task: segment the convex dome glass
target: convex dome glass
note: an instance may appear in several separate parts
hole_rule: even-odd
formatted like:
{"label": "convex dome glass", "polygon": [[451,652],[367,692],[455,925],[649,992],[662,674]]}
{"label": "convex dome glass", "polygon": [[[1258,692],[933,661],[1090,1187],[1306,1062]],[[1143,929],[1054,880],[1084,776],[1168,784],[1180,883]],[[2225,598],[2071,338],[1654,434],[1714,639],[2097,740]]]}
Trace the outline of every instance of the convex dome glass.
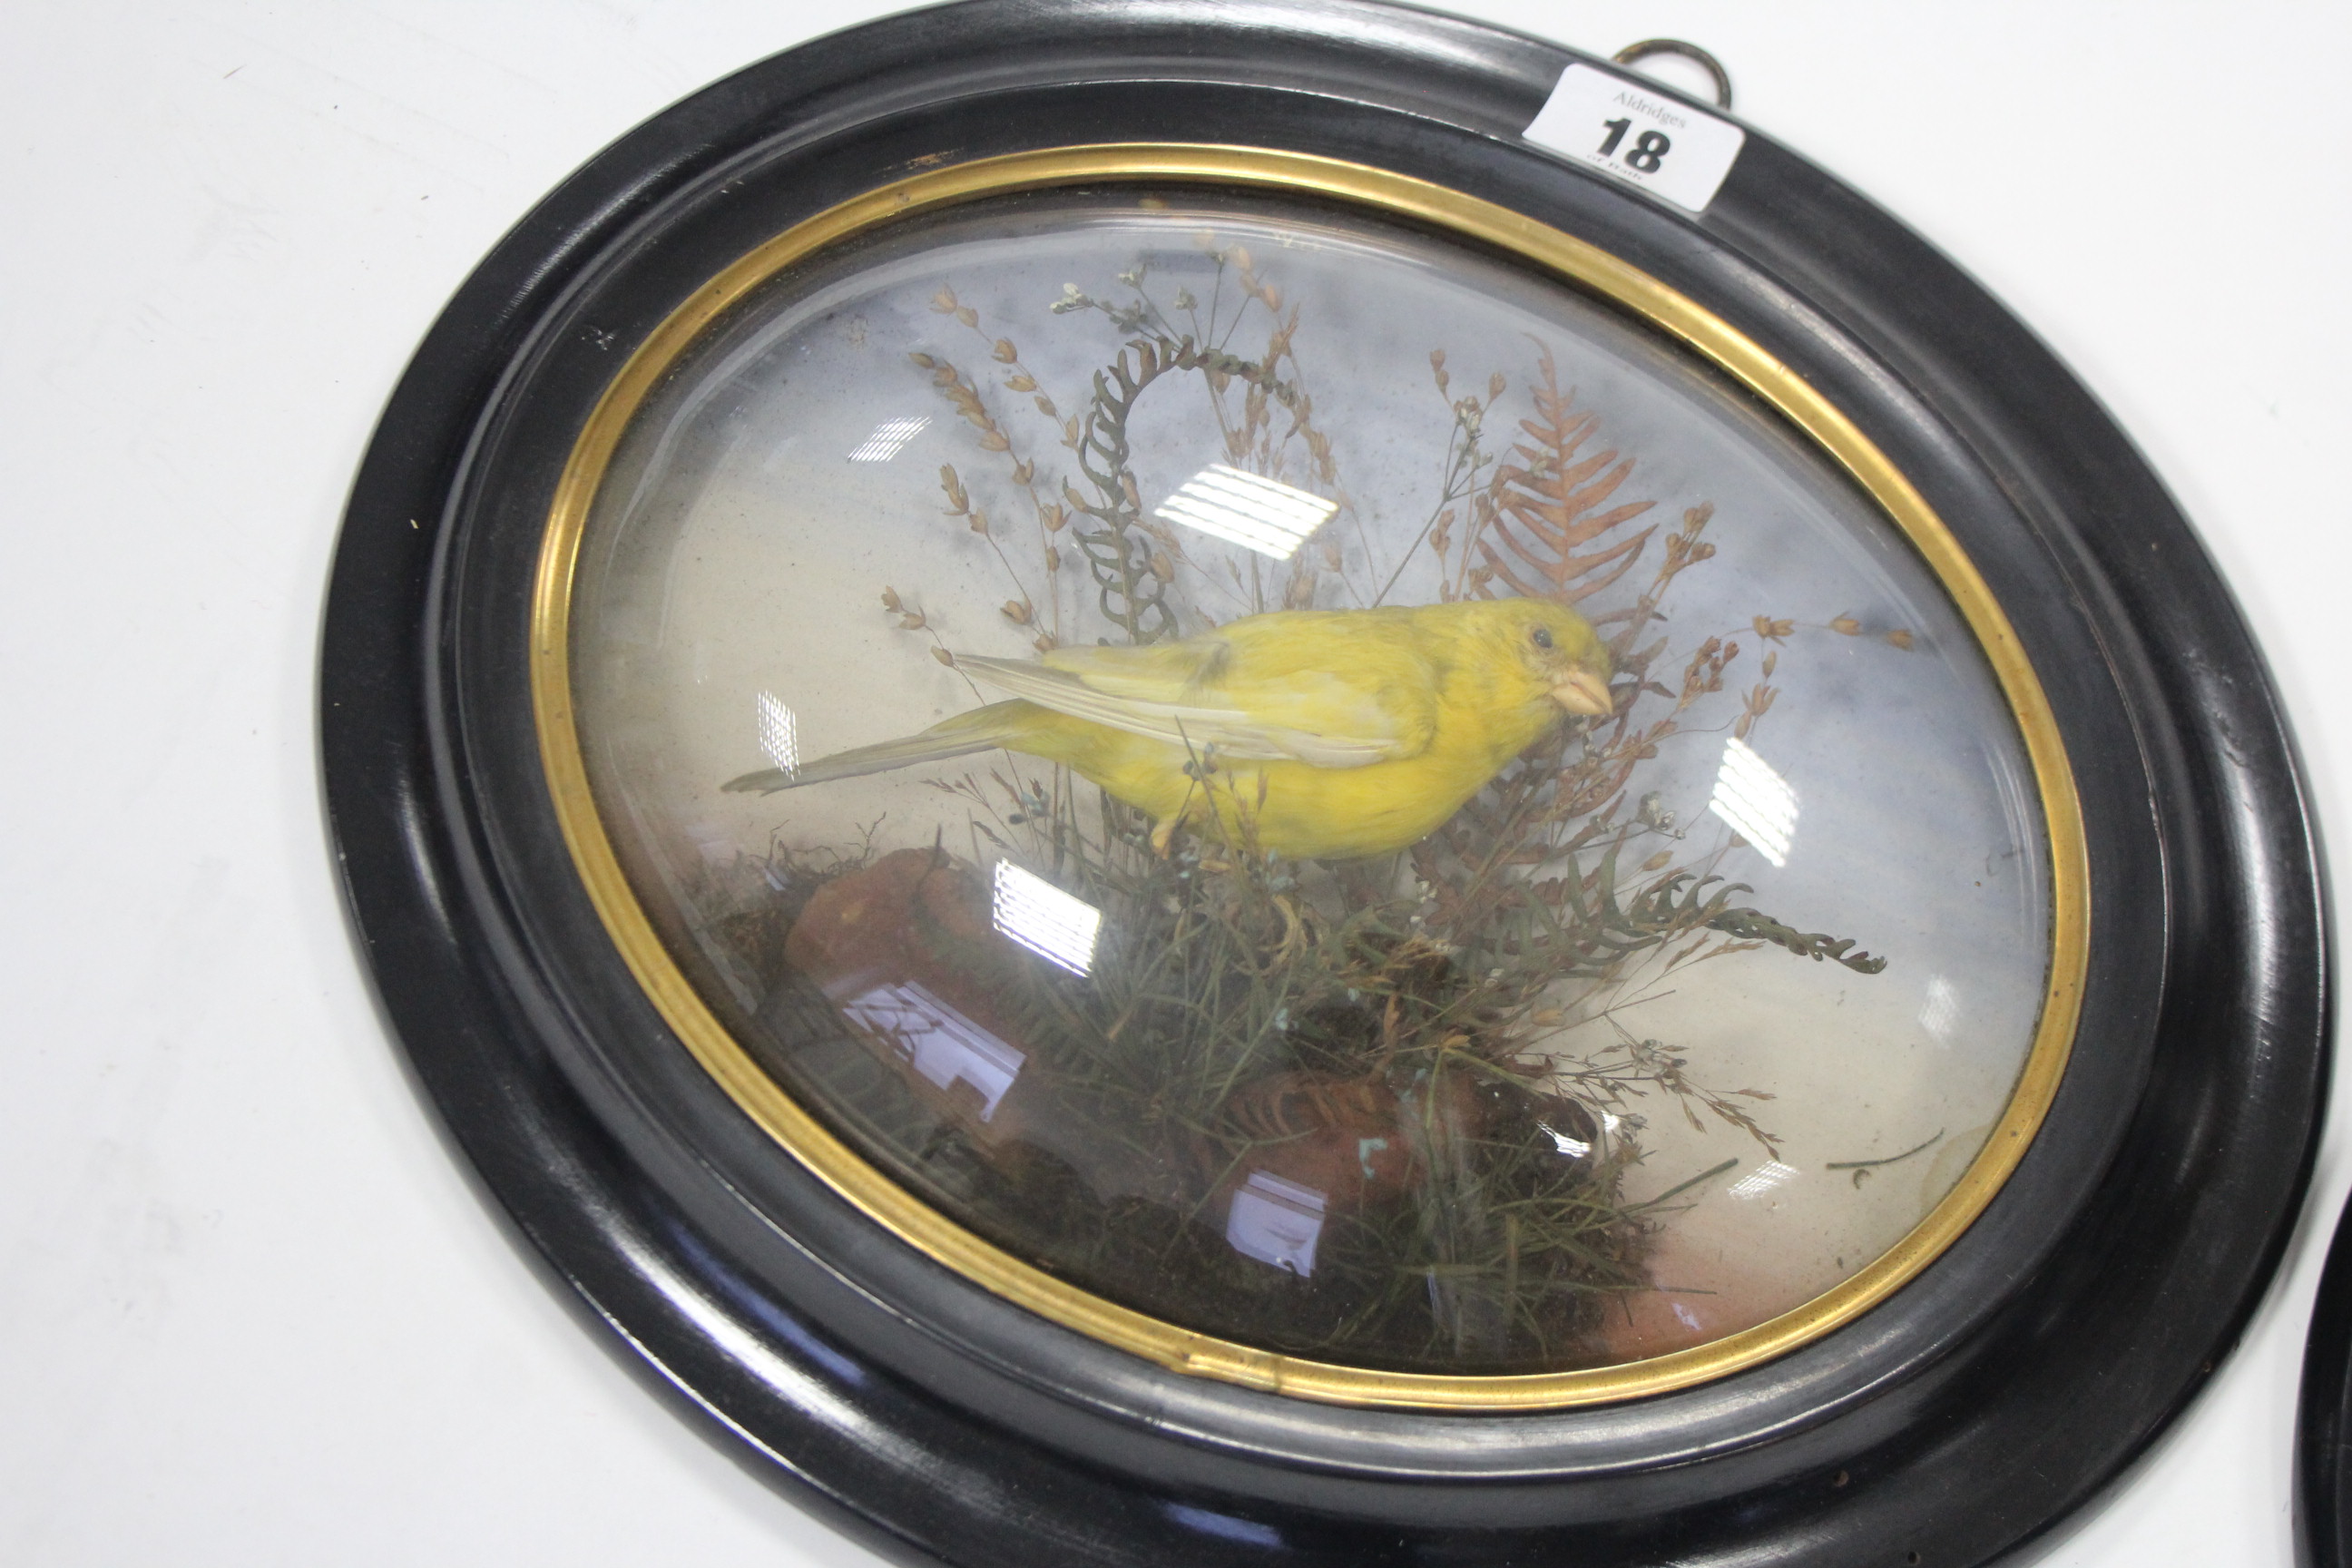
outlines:
{"label": "convex dome glass", "polygon": [[2019,680],[1987,658],[1997,613],[1818,445],[1716,366],[1621,308],[1470,243],[1317,203],[1141,185],[1000,197],[905,220],[793,260],[654,366],[606,447],[583,441],[566,582],[571,725],[601,836],[663,952],[754,1068],[866,1168],[936,1215],[940,1256],[982,1250],[1129,1315],[1258,1352],[1380,1373],[1549,1375],[1633,1363],[1756,1331],[1861,1280],[1932,1219],[1975,1212],[2032,1128],[2013,1095],[2035,1054],[2053,980],[2053,858]]}

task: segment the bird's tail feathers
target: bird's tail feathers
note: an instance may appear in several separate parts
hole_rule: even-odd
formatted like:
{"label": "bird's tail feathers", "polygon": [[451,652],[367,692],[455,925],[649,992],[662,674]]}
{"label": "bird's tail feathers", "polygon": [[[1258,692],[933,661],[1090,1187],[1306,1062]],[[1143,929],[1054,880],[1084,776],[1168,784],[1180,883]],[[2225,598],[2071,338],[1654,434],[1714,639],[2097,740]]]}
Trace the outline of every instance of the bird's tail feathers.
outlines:
{"label": "bird's tail feathers", "polygon": [[761,794],[886,772],[917,763],[947,759],[992,749],[1011,737],[1010,710],[1031,707],[1024,701],[1000,702],[949,719],[916,735],[841,752],[791,769],[772,768],[740,775],[721,786],[727,792]]}

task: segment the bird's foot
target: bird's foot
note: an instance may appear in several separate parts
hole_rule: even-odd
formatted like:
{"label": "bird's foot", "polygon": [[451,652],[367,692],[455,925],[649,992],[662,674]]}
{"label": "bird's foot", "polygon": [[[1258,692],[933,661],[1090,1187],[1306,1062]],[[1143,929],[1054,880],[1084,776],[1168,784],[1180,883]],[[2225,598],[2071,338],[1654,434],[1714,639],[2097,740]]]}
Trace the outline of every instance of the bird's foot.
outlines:
{"label": "bird's foot", "polygon": [[1285,931],[1276,951],[1277,958],[1286,961],[1305,951],[1311,943],[1307,925],[1296,902],[1288,897],[1277,895],[1272,901],[1285,922]]}

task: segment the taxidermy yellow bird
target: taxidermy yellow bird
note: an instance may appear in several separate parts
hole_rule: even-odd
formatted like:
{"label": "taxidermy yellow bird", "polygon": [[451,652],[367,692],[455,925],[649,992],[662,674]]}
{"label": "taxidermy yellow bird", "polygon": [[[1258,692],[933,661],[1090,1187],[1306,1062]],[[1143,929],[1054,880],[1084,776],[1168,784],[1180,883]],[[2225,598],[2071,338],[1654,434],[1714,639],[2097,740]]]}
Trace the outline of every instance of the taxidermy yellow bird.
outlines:
{"label": "taxidermy yellow bird", "polygon": [[1065,765],[1156,820],[1155,843],[1164,849],[1177,825],[1215,826],[1223,837],[1295,858],[1349,858],[1388,854],[1424,837],[1563,716],[1610,713],[1610,654],[1590,624],[1574,611],[1547,601],[1518,598],[1402,608],[1275,612],[1242,618],[1195,638],[1142,647],[1055,648],[1036,663],[959,655],[956,667],[1013,698],[950,719],[911,737],[846,751],[793,769],[750,773],[724,788],[770,793],[1001,747]]}

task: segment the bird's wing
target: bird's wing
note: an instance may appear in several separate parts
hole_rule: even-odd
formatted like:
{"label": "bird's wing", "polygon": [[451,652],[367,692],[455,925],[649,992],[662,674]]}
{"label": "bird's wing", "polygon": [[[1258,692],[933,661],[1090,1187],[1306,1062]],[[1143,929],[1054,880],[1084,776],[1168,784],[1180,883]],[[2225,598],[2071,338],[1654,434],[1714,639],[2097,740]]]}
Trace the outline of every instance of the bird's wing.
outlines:
{"label": "bird's wing", "polygon": [[1427,746],[1434,723],[1434,684],[1430,679],[1389,682],[1380,662],[1347,672],[1300,665],[1312,647],[1236,647],[1214,637],[1141,648],[1079,647],[1055,650],[1047,665],[959,655],[958,664],[980,679],[1045,708],[1096,723],[1238,760],[1296,760],[1328,768],[1355,768],[1417,754]]}

